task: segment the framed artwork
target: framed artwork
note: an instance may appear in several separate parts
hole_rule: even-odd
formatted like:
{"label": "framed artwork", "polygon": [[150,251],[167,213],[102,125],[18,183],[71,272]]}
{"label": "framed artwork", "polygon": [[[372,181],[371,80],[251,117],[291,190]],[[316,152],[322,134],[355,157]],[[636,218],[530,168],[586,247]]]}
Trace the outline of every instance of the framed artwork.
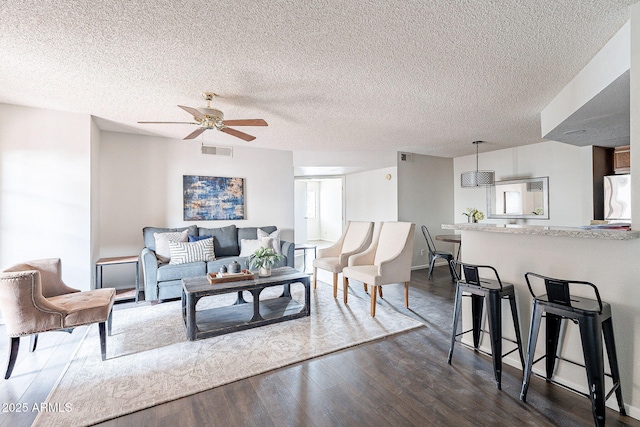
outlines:
{"label": "framed artwork", "polygon": [[208,220],[236,220],[245,219],[245,205],[244,178],[214,177],[183,175],[183,217],[185,221]]}

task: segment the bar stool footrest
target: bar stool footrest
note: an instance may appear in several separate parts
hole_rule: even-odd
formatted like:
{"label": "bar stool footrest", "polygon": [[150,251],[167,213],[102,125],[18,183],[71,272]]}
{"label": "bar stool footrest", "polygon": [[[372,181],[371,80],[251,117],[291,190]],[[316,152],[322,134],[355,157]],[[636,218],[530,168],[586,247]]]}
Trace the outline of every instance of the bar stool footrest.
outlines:
{"label": "bar stool footrest", "polygon": [[[590,398],[590,394],[581,391],[576,389],[557,381],[532,371],[531,373],[536,376],[544,379],[548,382],[557,385],[574,392],[579,394],[585,397]],[[613,384],[612,388],[610,390],[605,396],[605,402],[609,399],[618,388],[620,388],[620,383],[618,382]],[[561,357],[557,356],[555,358],[584,368],[586,365]],[[547,355],[543,355],[532,363],[532,366],[543,359],[545,359]],[[603,372],[606,377],[612,378],[611,373]],[[626,416],[624,409],[619,413]]]}
{"label": "bar stool footrest", "polygon": [[[465,347],[474,351],[476,351],[487,356],[492,357],[492,353],[489,352],[480,348],[476,348],[471,345],[458,340],[456,340],[456,342],[464,347]],[[511,350],[506,353],[501,354],[501,358],[503,358],[508,355],[518,350],[518,346],[517,348]]]}
{"label": "bar stool footrest", "polygon": [[[585,365],[560,356],[556,356],[556,359],[564,361],[583,368],[586,368]],[[544,355],[532,362],[532,366],[534,365],[543,359],[544,359],[548,356]],[[611,373],[604,372],[605,377],[613,378]]]}
{"label": "bar stool footrest", "polygon": [[[500,338],[502,339],[502,340],[510,342],[517,345],[519,343],[514,339],[509,338],[504,336]],[[469,329],[469,330],[462,332],[456,334],[455,337],[458,337],[473,331],[473,329]],[[518,348],[517,346],[516,348],[502,355],[503,358],[509,354],[519,349]],[[467,344],[466,344],[459,340],[455,341],[470,348],[475,348]],[[489,331],[488,331],[484,329],[480,329],[480,331],[484,333],[489,334]],[[485,352],[485,353],[490,355],[490,353]]]}

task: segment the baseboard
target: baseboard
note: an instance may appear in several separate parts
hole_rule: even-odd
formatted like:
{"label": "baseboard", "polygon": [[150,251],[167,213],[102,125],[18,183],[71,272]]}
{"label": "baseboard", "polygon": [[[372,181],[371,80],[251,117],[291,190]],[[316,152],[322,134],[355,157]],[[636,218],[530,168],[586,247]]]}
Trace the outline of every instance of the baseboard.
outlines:
{"label": "baseboard", "polygon": [[[434,265],[435,267],[440,266],[445,266],[447,265],[447,261],[441,258],[440,258],[438,259],[437,259]],[[412,272],[413,270],[428,269],[429,267],[428,263],[423,265],[419,265],[413,266],[411,268]]]}
{"label": "baseboard", "polygon": [[[625,409],[628,416],[635,419],[640,420],[640,409],[625,402]],[[503,359],[503,363],[504,363],[520,370],[523,370],[519,359],[515,359],[511,354]],[[586,393],[587,391],[585,388],[584,384],[578,384],[568,381],[566,378],[561,380],[566,385],[577,390],[581,390]],[[615,396],[611,396],[606,403],[607,407],[617,412],[619,410]],[[541,368],[537,368],[534,366],[532,371],[541,376],[545,376],[545,371]],[[480,345],[481,350],[490,354],[491,350],[487,345]],[[463,338],[468,347],[472,347],[473,345],[472,341]],[[625,393],[623,389],[623,398]],[[561,388],[561,385],[557,386]]]}
{"label": "baseboard", "polygon": [[[628,416],[635,419],[640,420],[640,408],[633,406],[629,405],[625,403],[625,405],[626,411]],[[619,409],[616,407],[612,408],[617,411]]]}

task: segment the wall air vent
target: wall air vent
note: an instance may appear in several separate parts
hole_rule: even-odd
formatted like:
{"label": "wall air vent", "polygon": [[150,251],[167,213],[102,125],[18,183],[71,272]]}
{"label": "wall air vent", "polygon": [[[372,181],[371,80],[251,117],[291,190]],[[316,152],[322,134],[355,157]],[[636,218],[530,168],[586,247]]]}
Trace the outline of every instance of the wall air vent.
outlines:
{"label": "wall air vent", "polygon": [[401,163],[402,162],[412,162],[412,154],[410,153],[406,153],[400,152],[399,154]]}
{"label": "wall air vent", "polygon": [[203,144],[201,148],[202,155],[203,154],[232,157],[233,155],[233,151],[232,147],[211,146]]}

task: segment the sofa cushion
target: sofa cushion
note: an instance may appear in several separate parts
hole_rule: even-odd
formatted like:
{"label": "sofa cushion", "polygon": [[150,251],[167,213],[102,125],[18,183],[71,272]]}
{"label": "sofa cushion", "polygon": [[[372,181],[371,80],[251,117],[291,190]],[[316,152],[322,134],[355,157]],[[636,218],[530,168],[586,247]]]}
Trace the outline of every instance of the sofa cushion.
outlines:
{"label": "sofa cushion", "polygon": [[170,263],[175,265],[201,261],[205,262],[215,260],[215,257],[213,245],[213,236],[205,239],[194,242],[169,242],[170,255]]}
{"label": "sofa cushion", "polygon": [[98,322],[103,322],[107,320],[111,311],[116,292],[114,288],[103,288],[81,292],[75,292],[47,298],[47,301],[64,309],[67,313],[63,321],[63,327],[73,327]]}
{"label": "sofa cushion", "polygon": [[273,231],[270,234],[261,229],[257,229],[257,235],[258,239],[262,239],[269,238],[271,239],[271,246],[277,254],[281,254],[280,230]]}
{"label": "sofa cushion", "polygon": [[259,248],[263,247],[268,248],[272,248],[272,239],[268,238],[257,239],[253,240],[241,239],[241,248],[240,257],[248,257],[252,254]]}
{"label": "sofa cushion", "polygon": [[[241,228],[238,228],[237,237],[239,243],[243,239],[249,240],[253,240],[258,239],[257,233],[258,227],[245,227]],[[267,226],[263,227],[259,227],[260,229],[269,234],[270,234],[277,230],[277,227],[273,226]]]}
{"label": "sofa cushion", "polygon": [[151,227],[147,227],[143,228],[143,235],[145,247],[146,247],[153,251],[156,251],[155,240],[154,233],[175,232],[183,231],[184,229],[188,230],[188,235],[197,235],[197,225],[191,225],[193,226],[178,228],[169,228]]}
{"label": "sofa cushion", "polygon": [[214,251],[217,257],[232,256],[238,256],[240,252],[238,244],[238,240],[237,229],[235,225],[229,225],[229,226],[217,228],[198,228],[198,236],[214,236]]}
{"label": "sofa cushion", "polygon": [[179,280],[183,278],[190,277],[202,276],[206,275],[206,262],[195,262],[193,263],[189,263],[176,265],[168,264],[163,264],[158,267],[157,274],[157,280],[160,281]]}
{"label": "sofa cushion", "polygon": [[180,232],[176,232],[154,233],[156,250],[156,257],[162,262],[169,262],[171,257],[170,248],[170,242],[188,242],[188,230],[184,230]]}

